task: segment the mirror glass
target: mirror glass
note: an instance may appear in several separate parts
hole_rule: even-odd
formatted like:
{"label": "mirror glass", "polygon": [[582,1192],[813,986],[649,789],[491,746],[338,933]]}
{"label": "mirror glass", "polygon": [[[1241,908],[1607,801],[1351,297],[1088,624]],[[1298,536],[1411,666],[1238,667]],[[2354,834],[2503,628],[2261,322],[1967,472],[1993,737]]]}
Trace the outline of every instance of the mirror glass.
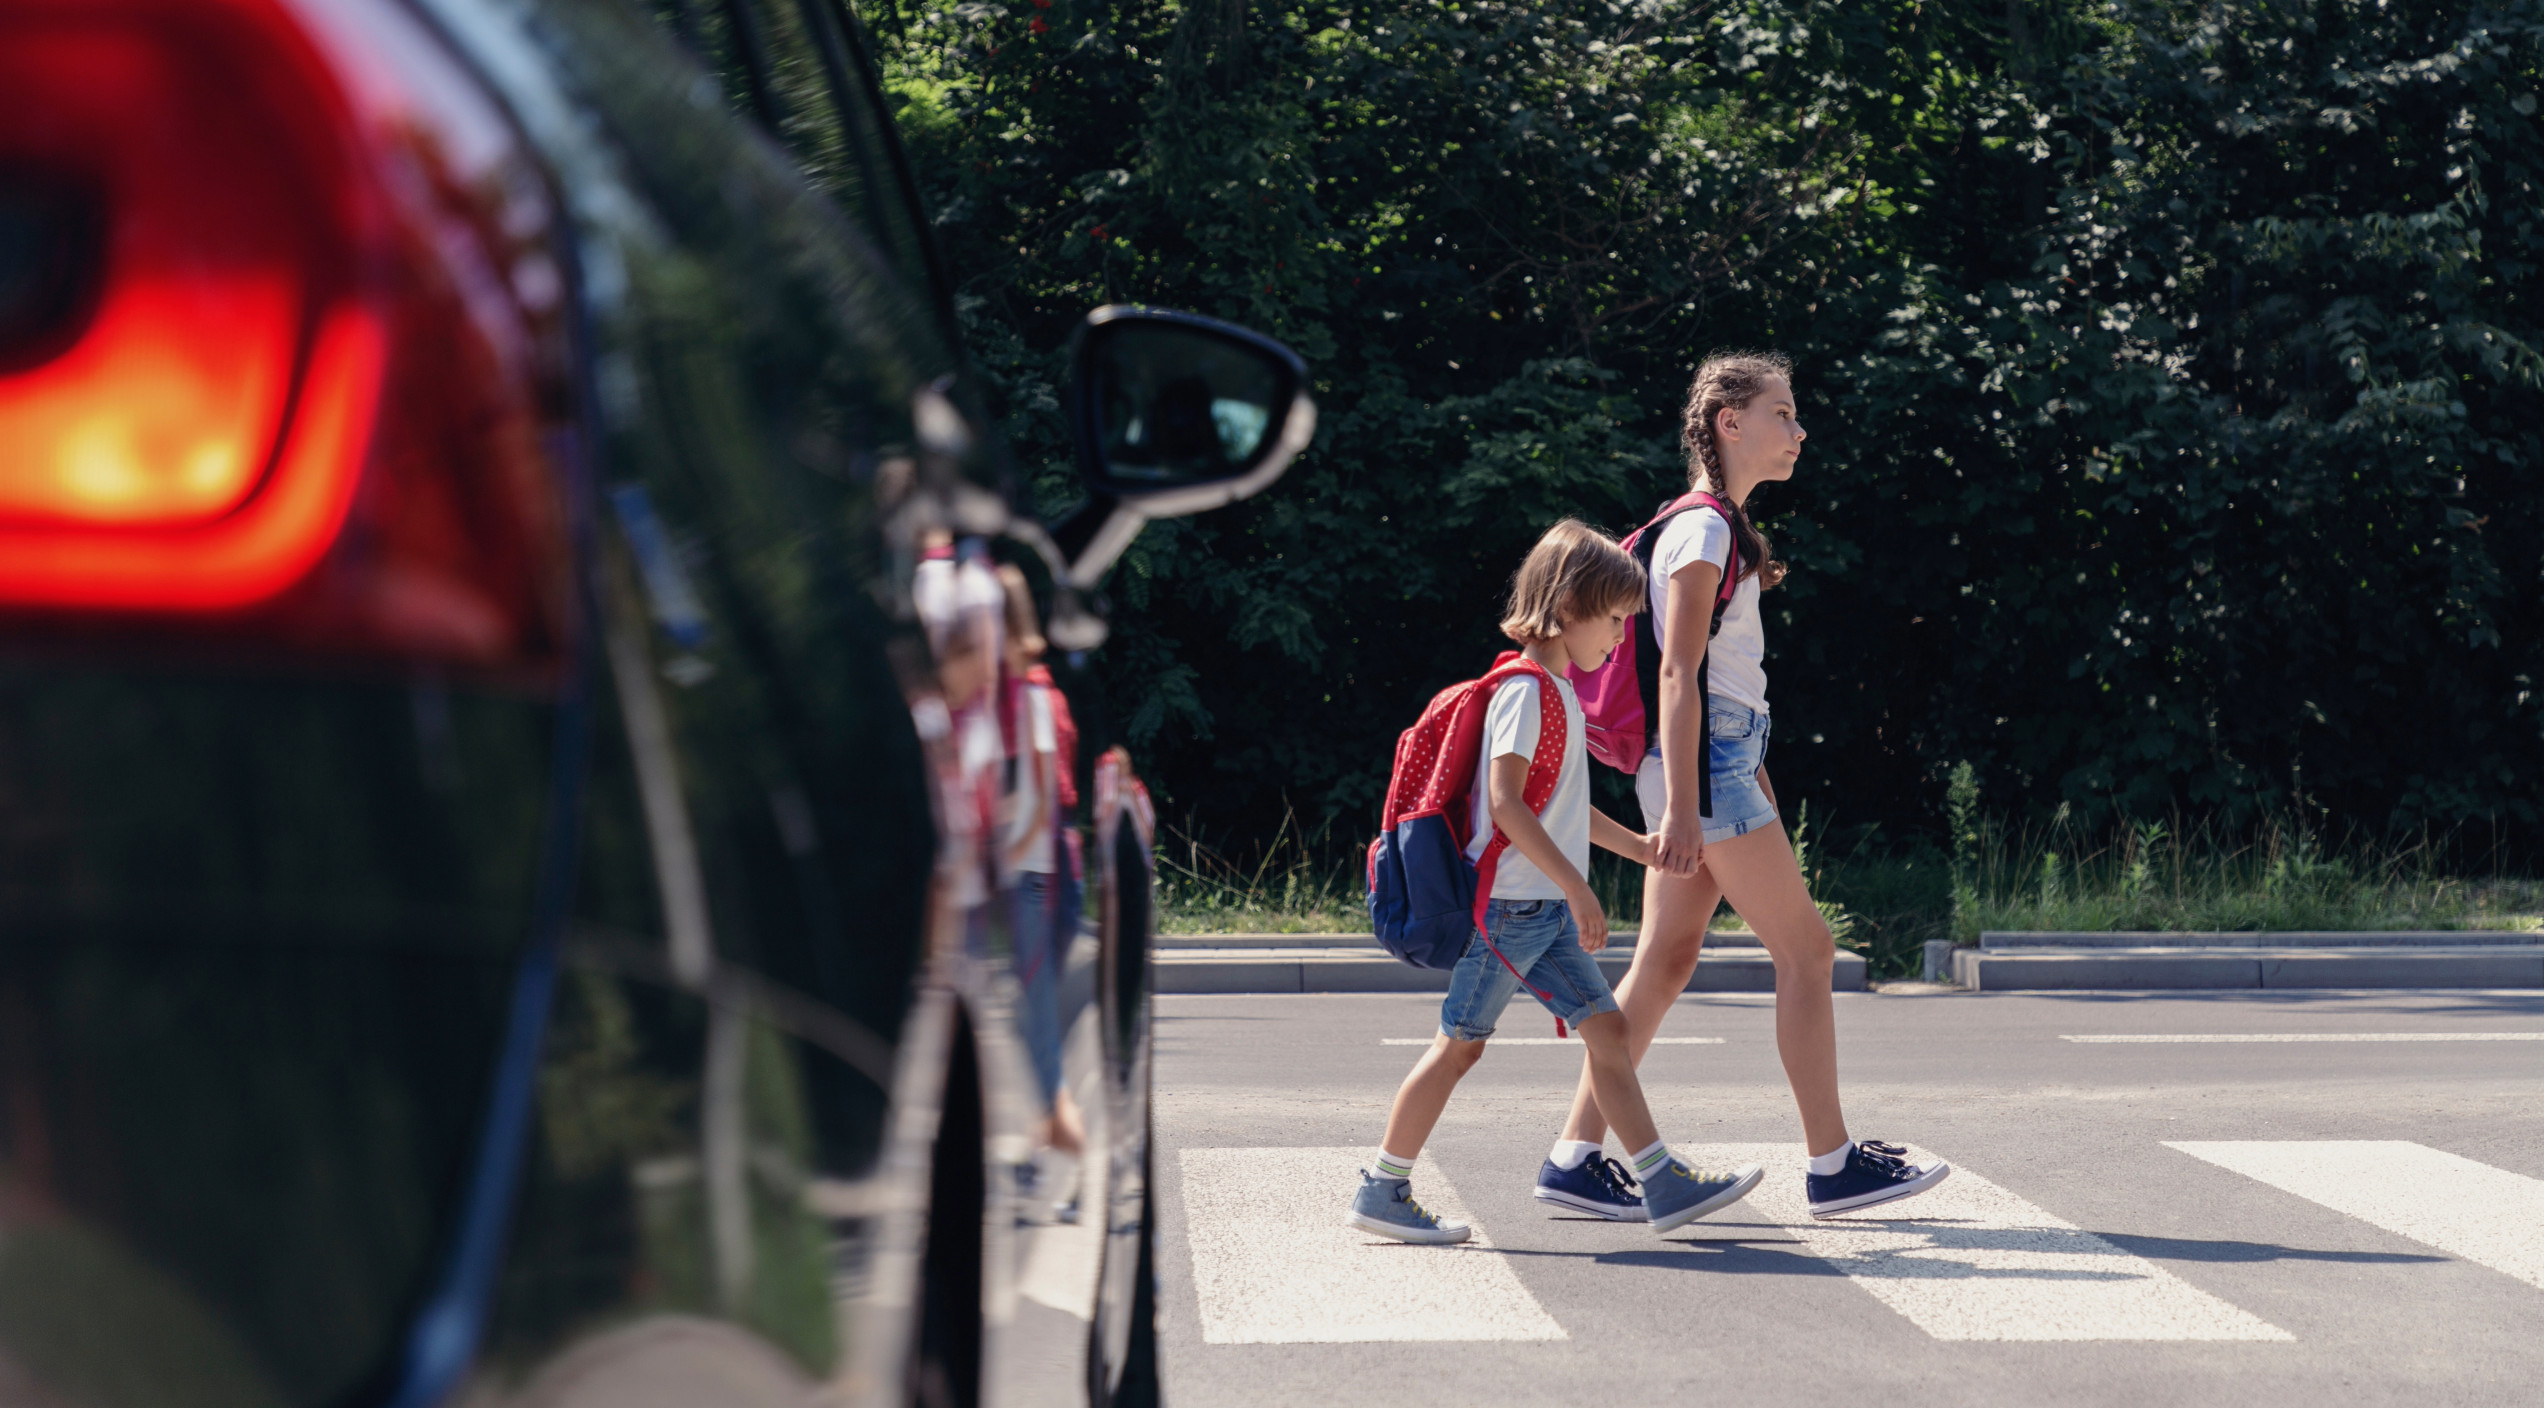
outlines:
{"label": "mirror glass", "polygon": [[1104,328],[1091,360],[1093,403],[1106,472],[1119,487],[1132,490],[1207,483],[1241,474],[1260,460],[1278,432],[1295,390],[1287,368],[1264,350],[1193,328],[1126,321]]}

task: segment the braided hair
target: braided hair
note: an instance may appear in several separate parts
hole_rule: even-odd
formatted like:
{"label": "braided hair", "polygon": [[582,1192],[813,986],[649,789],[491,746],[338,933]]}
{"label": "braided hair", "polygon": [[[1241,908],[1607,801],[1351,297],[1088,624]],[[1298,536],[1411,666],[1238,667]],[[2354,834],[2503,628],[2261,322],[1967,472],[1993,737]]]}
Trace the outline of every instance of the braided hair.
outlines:
{"label": "braided hair", "polygon": [[[1689,487],[1709,491],[1733,507],[1732,527],[1738,542],[1743,579],[1770,563],[1771,544],[1729,494],[1716,435],[1717,413],[1724,408],[1743,409],[1758,397],[1769,378],[1791,378],[1791,360],[1776,352],[1740,352],[1711,355],[1696,369],[1683,414],[1681,440],[1688,457]],[[1784,574],[1783,564],[1777,562],[1761,587],[1774,585]]]}

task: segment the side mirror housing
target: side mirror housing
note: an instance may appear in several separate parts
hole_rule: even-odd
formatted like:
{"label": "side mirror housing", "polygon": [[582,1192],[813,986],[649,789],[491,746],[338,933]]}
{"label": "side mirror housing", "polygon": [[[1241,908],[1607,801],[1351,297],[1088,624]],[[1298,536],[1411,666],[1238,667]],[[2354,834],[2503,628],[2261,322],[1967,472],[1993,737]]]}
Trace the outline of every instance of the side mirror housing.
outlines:
{"label": "side mirror housing", "polygon": [[1249,497],[1272,484],[1312,438],[1316,416],[1302,360],[1285,345],[1244,328],[1196,314],[1111,304],[1089,313],[1074,337],[1068,412],[1089,503],[1055,534],[1068,561],[1067,580],[1074,588],[1091,589],[1149,519],[1192,515]]}

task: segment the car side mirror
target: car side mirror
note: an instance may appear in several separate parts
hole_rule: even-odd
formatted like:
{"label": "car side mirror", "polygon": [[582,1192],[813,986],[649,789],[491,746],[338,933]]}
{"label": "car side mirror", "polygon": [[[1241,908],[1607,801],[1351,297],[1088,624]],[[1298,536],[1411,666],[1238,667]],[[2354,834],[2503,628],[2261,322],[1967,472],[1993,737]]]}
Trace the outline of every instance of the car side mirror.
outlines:
{"label": "car side mirror", "polygon": [[1088,503],[1053,534],[1067,562],[1067,585],[1091,590],[1149,519],[1195,514],[1249,497],[1272,484],[1312,438],[1316,416],[1302,359],[1281,343],[1238,326],[1196,314],[1113,304],[1089,313],[1074,336],[1068,409]]}

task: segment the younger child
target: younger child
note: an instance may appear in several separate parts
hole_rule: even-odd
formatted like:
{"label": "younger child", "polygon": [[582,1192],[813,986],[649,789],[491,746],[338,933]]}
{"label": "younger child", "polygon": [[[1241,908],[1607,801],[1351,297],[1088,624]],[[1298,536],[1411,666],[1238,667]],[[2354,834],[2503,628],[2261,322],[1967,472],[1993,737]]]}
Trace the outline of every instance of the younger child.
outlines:
{"label": "younger child", "polygon": [[1532,673],[1502,683],[1489,703],[1476,782],[1472,858],[1479,858],[1496,829],[1510,840],[1495,875],[1486,918],[1492,945],[1472,938],[1451,976],[1438,1035],[1398,1091],[1373,1172],[1365,1169],[1347,1221],[1351,1226],[1408,1242],[1451,1243],[1467,1240],[1469,1227],[1443,1223],[1412,1200],[1409,1182],[1416,1158],[1459,1080],[1478,1060],[1522,974],[1540,1002],[1579,1032],[1602,1109],[1632,1156],[1649,1221],[1662,1233],[1738,1201],[1757,1183],[1761,1170],[1697,1171],[1674,1157],[1658,1136],[1637,1079],[1617,1003],[1591,954],[1606,946],[1607,921],[1585,878],[1591,842],[1645,865],[1652,843],[1589,806],[1584,717],[1565,670],[1596,668],[1618,645],[1646,590],[1645,573],[1613,540],[1575,520],[1564,520],[1544,535],[1517,572],[1502,629],[1555,683],[1565,712],[1561,771],[1541,814],[1522,801],[1541,726],[1541,681]]}

